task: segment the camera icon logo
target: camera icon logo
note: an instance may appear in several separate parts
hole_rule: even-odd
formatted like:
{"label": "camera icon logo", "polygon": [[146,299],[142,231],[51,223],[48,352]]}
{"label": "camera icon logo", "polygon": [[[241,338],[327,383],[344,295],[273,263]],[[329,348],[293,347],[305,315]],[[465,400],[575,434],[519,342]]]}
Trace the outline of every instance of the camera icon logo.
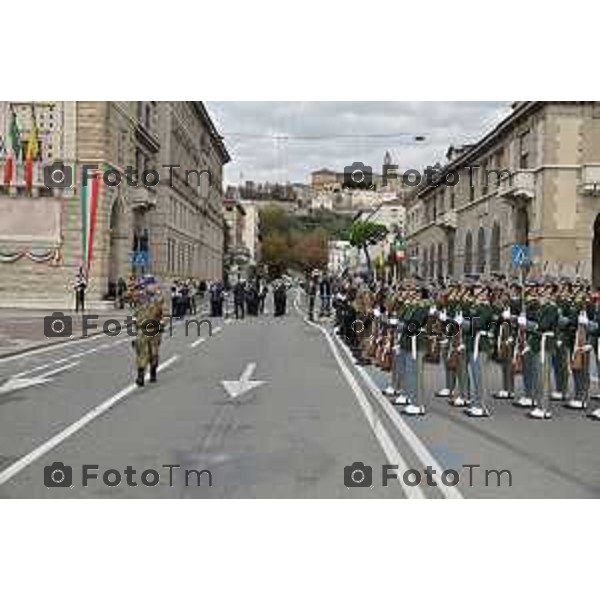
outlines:
{"label": "camera icon logo", "polygon": [[372,467],[360,462],[355,462],[348,466],[344,467],[344,485],[349,488],[354,487],[371,487],[372,483]]}
{"label": "camera icon logo", "polygon": [[55,188],[62,189],[71,187],[73,183],[73,171],[72,167],[64,165],[61,161],[57,161],[49,165],[44,167],[43,171],[44,185],[48,188]]}
{"label": "camera icon logo", "polygon": [[63,312],[57,311],[59,312],[53,312],[50,316],[44,317],[44,335],[49,338],[58,337],[68,337],[72,335],[72,319],[70,316],[66,316]]}
{"label": "camera icon logo", "polygon": [[344,186],[348,188],[369,188],[372,184],[372,168],[361,162],[354,162],[352,165],[344,167]]}
{"label": "camera icon logo", "polygon": [[49,488],[58,487],[72,487],[72,467],[68,466],[58,460],[50,465],[44,467],[44,485]]}

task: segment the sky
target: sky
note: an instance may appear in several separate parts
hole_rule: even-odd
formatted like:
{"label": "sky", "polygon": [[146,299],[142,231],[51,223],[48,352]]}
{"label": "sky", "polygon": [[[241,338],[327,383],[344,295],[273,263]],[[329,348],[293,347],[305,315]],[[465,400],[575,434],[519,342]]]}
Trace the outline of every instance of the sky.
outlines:
{"label": "sky", "polygon": [[[256,102],[249,101],[233,102],[207,101],[206,105],[233,159],[225,168],[225,182],[234,185],[247,180],[277,182],[309,183],[310,173],[323,167],[342,172],[344,167],[355,162],[362,162],[380,173],[386,149],[401,172],[411,168],[420,170],[439,161],[443,164],[448,147],[476,141],[497,124],[510,110],[511,102]],[[425,136],[425,141],[415,140],[415,136]]]}

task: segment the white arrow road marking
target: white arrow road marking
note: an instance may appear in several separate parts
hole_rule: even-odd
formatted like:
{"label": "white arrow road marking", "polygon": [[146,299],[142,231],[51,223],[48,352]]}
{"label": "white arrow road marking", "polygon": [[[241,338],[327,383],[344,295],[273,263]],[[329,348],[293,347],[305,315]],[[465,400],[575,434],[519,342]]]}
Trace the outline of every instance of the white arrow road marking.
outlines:
{"label": "white arrow road marking", "polygon": [[257,380],[250,380],[251,377],[256,367],[256,363],[249,363],[244,370],[238,381],[222,381],[222,384],[232,399],[235,398],[254,388],[255,388],[267,382],[263,381]]}
{"label": "white arrow road marking", "polygon": [[77,361],[62,366],[42,374],[32,377],[13,376],[0,387],[0,395],[6,394],[17,390],[26,388],[50,382],[52,381],[51,376],[81,364]]}
{"label": "white arrow road marking", "polygon": [[[108,410],[113,406],[138,389],[135,383],[128,386],[110,398],[100,404],[91,410],[78,420],[14,463],[0,473],[0,485],[2,485],[39,458],[43,456],[99,416]],[[175,362],[180,356],[174,355],[163,363],[158,366],[158,373]],[[146,378],[148,381],[149,375]]]}

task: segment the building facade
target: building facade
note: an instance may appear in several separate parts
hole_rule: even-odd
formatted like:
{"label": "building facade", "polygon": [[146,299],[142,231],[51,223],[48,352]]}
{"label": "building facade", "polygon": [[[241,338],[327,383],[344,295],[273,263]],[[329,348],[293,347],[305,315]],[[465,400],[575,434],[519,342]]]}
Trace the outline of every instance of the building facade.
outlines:
{"label": "building facade", "polygon": [[[0,305],[54,308],[72,307],[72,283],[80,267],[88,270],[88,300],[91,306],[100,305],[113,295],[119,277],[126,278],[132,272],[152,272],[164,277],[189,275],[204,279],[219,273],[222,264],[223,230],[221,194],[222,166],[230,158],[201,102],[154,102],[150,101],[72,102],[47,101],[43,102],[0,102]],[[174,192],[168,189],[169,172],[161,164],[181,164],[182,170],[205,168],[211,171],[210,189],[199,191],[196,185],[181,186],[175,174]],[[58,186],[48,187],[47,168],[59,161],[68,177]],[[177,144],[173,140],[178,125],[185,143]],[[171,213],[173,196],[180,202]],[[150,176],[144,181],[139,180],[145,171]],[[173,226],[176,214],[180,227]],[[169,246],[174,257],[169,262]],[[109,170],[113,176],[103,180]],[[159,184],[151,171],[158,173]]]}
{"label": "building facade", "polygon": [[532,276],[547,275],[588,278],[598,287],[600,280],[600,102],[520,102],[514,104],[511,113],[477,143],[460,148],[450,148],[447,162],[436,176],[438,183],[421,183],[408,198],[406,219],[407,249],[411,272],[430,278],[459,278],[476,273],[484,277],[496,271],[517,276],[520,268],[513,266],[511,257],[513,245],[526,246],[530,261],[526,272]]}
{"label": "building facade", "polygon": [[201,101],[158,102],[161,148],[160,153],[162,165],[178,165],[178,168],[167,169],[159,187],[160,203],[151,216],[152,230],[151,255],[153,259],[152,268],[162,278],[192,277],[207,280],[221,278],[223,261],[223,167],[230,159],[222,140]]}
{"label": "building facade", "polygon": [[242,242],[249,252],[250,260],[255,263],[260,260],[259,226],[260,220],[259,211],[256,203],[251,200],[242,200],[241,203],[245,211],[244,226],[242,234]]}

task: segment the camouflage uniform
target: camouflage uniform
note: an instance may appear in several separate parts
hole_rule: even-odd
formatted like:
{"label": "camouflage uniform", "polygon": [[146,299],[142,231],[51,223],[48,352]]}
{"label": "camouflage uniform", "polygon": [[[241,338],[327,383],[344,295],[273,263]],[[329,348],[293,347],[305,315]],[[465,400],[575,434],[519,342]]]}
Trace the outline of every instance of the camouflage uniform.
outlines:
{"label": "camouflage uniform", "polygon": [[137,376],[136,382],[139,386],[143,386],[146,369],[150,367],[150,382],[156,381],[156,376],[159,359],[159,353],[162,335],[160,329],[163,324],[164,300],[160,294],[146,298],[142,298],[137,304],[134,312],[136,327],[136,338],[134,344],[136,354]]}

